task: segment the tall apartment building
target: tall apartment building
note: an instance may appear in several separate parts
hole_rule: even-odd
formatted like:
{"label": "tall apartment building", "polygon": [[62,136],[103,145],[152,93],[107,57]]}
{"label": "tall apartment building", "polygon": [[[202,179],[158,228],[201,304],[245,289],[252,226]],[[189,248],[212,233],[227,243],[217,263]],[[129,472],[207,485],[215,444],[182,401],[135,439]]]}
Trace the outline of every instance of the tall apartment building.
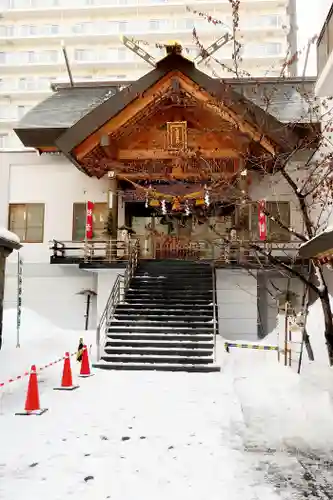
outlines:
{"label": "tall apartment building", "polygon": [[[227,0],[212,1],[153,0],[0,0],[0,149],[16,149],[22,147],[19,141],[12,132],[13,127],[27,111],[51,92],[50,83],[67,79],[66,67],[61,48],[62,40],[66,45],[71,67],[75,81],[98,80],[135,80],[149,70],[149,65],[122,45],[120,34],[143,41],[147,51],[159,59],[163,54],[156,44],[175,40],[180,41],[190,58],[198,53],[192,34],[194,26],[203,45],[207,47],[232,27],[231,3]],[[277,76],[280,72],[281,66],[289,47],[291,52],[296,51],[296,16],[295,0],[241,0],[240,5],[240,21],[239,40],[243,46],[241,67],[254,76]],[[231,66],[232,43],[228,43],[214,56],[227,66]],[[202,64],[200,69],[214,75],[232,74],[216,63],[213,68]],[[225,24],[212,24],[197,14],[204,11]],[[290,68],[291,75],[296,70]]]}
{"label": "tall apartment building", "polygon": [[317,80],[315,89],[317,97],[332,97],[333,95],[332,87],[333,77],[333,37],[332,33],[333,25],[333,2],[324,23],[317,41]]}

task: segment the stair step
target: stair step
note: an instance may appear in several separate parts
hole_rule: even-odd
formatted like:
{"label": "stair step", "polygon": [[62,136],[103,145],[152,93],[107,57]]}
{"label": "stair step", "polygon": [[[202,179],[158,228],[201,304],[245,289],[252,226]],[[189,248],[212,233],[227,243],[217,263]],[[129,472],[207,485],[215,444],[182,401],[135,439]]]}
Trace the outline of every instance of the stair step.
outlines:
{"label": "stair step", "polygon": [[212,321],[212,315],[205,315],[194,316],[184,312],[182,316],[172,315],[165,311],[164,315],[162,314],[150,313],[142,314],[135,313],[127,314],[116,312],[113,317],[119,322],[126,324],[130,324],[134,321],[140,324],[152,322],[156,322],[166,324],[173,323],[177,324],[188,323],[193,323],[200,324],[210,322]]}
{"label": "stair step", "polygon": [[134,290],[141,293],[143,292],[150,293],[152,291],[155,293],[160,293],[164,294],[165,292],[169,292],[179,294],[184,291],[194,293],[206,293],[212,291],[212,284],[205,286],[201,286],[201,284],[195,283],[189,286],[185,285],[181,285],[169,284],[159,285],[155,283],[150,283],[148,286],[147,283],[142,283],[141,285],[135,284],[131,284],[129,290]]}
{"label": "stair step", "polygon": [[160,305],[157,305],[153,307],[149,307],[141,305],[136,305],[134,304],[130,305],[122,304],[117,306],[116,310],[116,314],[132,314],[130,313],[139,314],[153,314],[153,315],[157,314],[188,315],[196,315],[211,316],[213,313],[213,306],[203,306],[196,308],[191,307],[174,306],[170,307],[166,304],[164,308]]}
{"label": "stair step", "polygon": [[187,356],[189,357],[194,356],[198,357],[203,356],[207,357],[212,356],[213,350],[211,349],[207,349],[197,348],[192,346],[192,348],[172,347],[151,346],[145,347],[138,345],[134,347],[127,347],[116,345],[105,345],[105,353],[109,355],[116,354],[127,355],[151,355],[178,356]]}
{"label": "stair step", "polygon": [[190,328],[186,326],[181,327],[177,326],[172,327],[164,325],[163,326],[157,325],[147,326],[139,325],[122,325],[118,326],[112,322],[107,328],[107,332],[110,333],[116,332],[119,333],[125,332],[126,333],[160,333],[169,334],[182,333],[195,335],[200,334],[213,334],[214,329],[211,327]]}
{"label": "stair step", "polygon": [[[178,291],[166,290],[162,291],[153,289],[151,291],[145,290],[141,290],[129,289],[126,293],[126,298],[136,297],[137,298],[149,298],[153,297],[159,299],[167,300],[171,298],[175,300],[180,300],[184,298],[184,293],[178,293]],[[190,298],[199,299],[206,299],[212,297],[212,291],[210,290],[202,292],[203,291],[190,290],[186,290],[186,296],[188,301]]]}
{"label": "stair step", "polygon": [[150,319],[154,320],[158,319],[163,322],[169,318],[177,319],[178,318],[185,318],[189,317],[191,321],[194,319],[194,321],[211,321],[213,318],[213,311],[193,311],[195,310],[183,311],[185,310],[174,311],[154,309],[149,310],[143,309],[131,309],[130,308],[126,309],[116,310],[114,317],[118,320],[128,318],[133,319],[138,318],[150,320]]}
{"label": "stair step", "polygon": [[136,304],[155,304],[173,306],[171,305],[181,306],[183,307],[196,305],[213,306],[212,300],[211,296],[204,299],[198,299],[194,298],[188,299],[185,296],[179,299],[169,298],[167,304],[165,299],[154,298],[148,297],[138,297],[134,295],[132,296],[126,296],[124,303]]}
{"label": "stair step", "polygon": [[174,364],[150,363],[127,363],[115,362],[113,363],[105,361],[93,364],[93,367],[108,370],[122,370],[135,371],[139,370],[160,371],[187,372],[208,373],[220,371],[220,367],[212,364],[204,365],[196,365]]}
{"label": "stair step", "polygon": [[[188,337],[184,340],[170,340],[166,340],[164,335],[163,340],[156,340],[151,338],[142,340],[142,335],[139,340],[132,337],[133,336],[128,336],[124,339],[118,337],[116,338],[108,336],[108,339],[105,345],[106,348],[114,347],[125,348],[131,348],[170,349],[185,349],[212,350],[215,344],[210,336],[208,340],[199,340],[196,338],[191,341]],[[136,334],[134,337],[138,337]]]}
{"label": "stair step", "polygon": [[154,275],[145,273],[141,274],[136,274],[133,278],[133,282],[162,282],[160,283],[171,281],[178,281],[183,280],[191,282],[195,280],[196,281],[199,279],[205,281],[212,281],[212,274],[208,273],[203,275],[202,274],[198,275],[191,273],[185,275],[177,272],[173,274],[156,274]]}
{"label": "stair step", "polygon": [[146,362],[151,363],[174,364],[188,364],[192,365],[201,364],[210,364],[214,361],[212,356],[201,357],[191,356],[180,356],[176,357],[170,356],[165,356],[157,354],[155,355],[133,355],[123,354],[113,355],[103,354],[102,359],[108,362],[137,363],[144,363]]}
{"label": "stair step", "polygon": [[127,332],[111,332],[106,335],[107,339],[111,341],[115,339],[131,341],[136,341],[140,340],[145,341],[165,341],[169,342],[174,341],[181,342],[179,341],[194,342],[212,342],[214,337],[212,333],[204,334],[172,333],[165,334],[161,333],[151,332],[153,333]]}

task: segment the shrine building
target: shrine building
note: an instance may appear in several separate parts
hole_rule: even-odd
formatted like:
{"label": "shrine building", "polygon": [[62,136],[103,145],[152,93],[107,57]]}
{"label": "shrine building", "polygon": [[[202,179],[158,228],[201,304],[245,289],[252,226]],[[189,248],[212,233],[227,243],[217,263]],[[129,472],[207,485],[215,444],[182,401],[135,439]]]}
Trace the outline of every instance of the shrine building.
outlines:
{"label": "shrine building", "polygon": [[[276,328],[276,310],[264,285],[270,279],[280,281],[286,278],[259,258],[247,243],[254,242],[280,255],[297,256],[299,244],[282,227],[265,217],[260,221],[262,202],[288,226],[300,228],[302,223],[292,194],[277,172],[279,163],[294,151],[307,134],[311,137],[309,99],[314,83],[313,79],[216,79],[199,70],[183,53],[179,43],[165,47],[167,54],[143,77],[133,82],[91,82],[53,85],[53,93],[25,115],[15,130],[27,150],[1,153],[0,223],[21,237],[24,266],[23,305],[42,314],[61,327],[83,328],[85,305],[80,291],[89,289],[98,296],[92,298],[90,327],[95,328],[117,275],[126,268],[133,240],[139,242],[141,261],[181,260],[211,263],[215,267],[217,300],[221,334],[231,338],[255,338],[264,336]],[[8,258],[5,308],[15,300],[15,260]],[[300,162],[310,155],[313,142],[309,141],[309,150],[293,157],[294,162]]]}

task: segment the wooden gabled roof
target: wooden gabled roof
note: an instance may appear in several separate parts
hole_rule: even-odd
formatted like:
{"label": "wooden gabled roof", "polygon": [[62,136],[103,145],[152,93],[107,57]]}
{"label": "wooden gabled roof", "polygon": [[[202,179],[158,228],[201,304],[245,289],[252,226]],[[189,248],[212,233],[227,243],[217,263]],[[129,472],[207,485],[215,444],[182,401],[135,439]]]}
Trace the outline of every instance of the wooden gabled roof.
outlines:
{"label": "wooden gabled roof", "polygon": [[193,82],[198,92],[204,91],[217,101],[237,115],[243,121],[256,128],[263,139],[267,138],[273,142],[279,151],[291,151],[299,141],[298,135],[291,129],[251,101],[232,89],[229,85],[208,76],[196,68],[192,62],[178,54],[171,53],[157,63],[157,67],[125,89],[106,99],[89,111],[71,127],[58,137],[55,142],[59,149],[67,155],[71,155],[74,149],[92,135],[101,129],[105,124],[118,115],[135,100],[139,99],[155,85],[172,72],[183,75]]}
{"label": "wooden gabled roof", "polygon": [[257,128],[263,138],[267,138],[275,144],[280,151],[288,151],[294,148],[299,139],[298,134],[284,123],[243,95],[238,90],[238,85],[232,84],[230,80],[224,81],[211,78],[196,68],[192,62],[178,54],[172,53],[157,63],[157,67],[141,78],[121,90],[114,84],[107,86],[81,87],[69,89],[61,89],[37,106],[25,116],[18,126],[15,131],[24,144],[35,148],[52,146],[61,151],[67,156],[74,160],[73,150],[124,110],[129,105],[140,98],[162,79],[172,72],[180,74],[193,82],[198,92],[204,91],[214,99],[225,106],[250,125]]}

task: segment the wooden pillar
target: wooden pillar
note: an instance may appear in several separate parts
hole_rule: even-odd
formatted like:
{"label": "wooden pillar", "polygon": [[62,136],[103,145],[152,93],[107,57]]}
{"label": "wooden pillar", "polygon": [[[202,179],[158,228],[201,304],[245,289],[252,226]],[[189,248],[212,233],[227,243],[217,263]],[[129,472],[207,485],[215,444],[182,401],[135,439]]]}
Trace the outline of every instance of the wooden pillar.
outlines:
{"label": "wooden pillar", "polygon": [[110,178],[109,183],[109,210],[111,210],[112,216],[112,238],[117,240],[118,236],[118,182],[116,177],[115,176]]}

